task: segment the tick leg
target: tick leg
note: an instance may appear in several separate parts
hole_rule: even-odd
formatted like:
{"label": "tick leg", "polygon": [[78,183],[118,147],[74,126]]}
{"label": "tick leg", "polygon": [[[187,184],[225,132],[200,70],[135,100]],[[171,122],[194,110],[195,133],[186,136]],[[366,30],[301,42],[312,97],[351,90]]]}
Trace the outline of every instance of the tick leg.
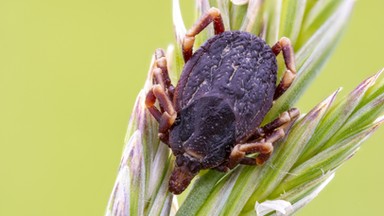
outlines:
{"label": "tick leg", "polygon": [[[233,149],[231,153],[228,165],[228,168],[233,169],[237,164],[254,165],[261,165],[267,161],[271,155],[273,151],[273,144],[283,138],[284,138],[287,131],[294,122],[300,115],[299,110],[295,108],[289,110],[284,112],[277,118],[271,122],[260,128],[258,128],[257,133],[250,137],[248,142],[241,144],[237,144]],[[245,157],[247,154],[251,154],[253,153],[259,153],[256,158]]]}
{"label": "tick leg", "polygon": [[286,132],[290,125],[299,117],[300,113],[298,109],[296,108],[292,108],[282,113],[275,119],[271,122],[263,126],[264,127],[257,128],[247,137],[239,141],[239,143],[245,143],[250,141],[251,140],[256,140],[260,138],[264,137],[268,134],[272,133],[275,129],[281,128]]}
{"label": "tick leg", "polygon": [[169,96],[171,100],[173,99],[174,87],[171,82],[168,71],[167,65],[167,61],[166,59],[164,50],[158,48],[155,52],[155,67],[153,70],[154,83],[160,84],[166,91],[167,95],[169,95]]}
{"label": "tick leg", "polygon": [[[177,115],[175,111],[172,103],[168,96],[160,84],[155,84],[148,93],[146,97],[146,106],[147,108],[154,117],[159,123],[159,139],[165,143],[168,143],[168,130],[173,124],[175,120]],[[163,108],[164,112],[160,112],[158,108],[155,106],[156,98],[159,102],[159,106]]]}
{"label": "tick leg", "polygon": [[173,106],[172,102],[166,94],[164,90],[159,84],[153,86],[152,91],[154,96],[158,99],[159,103],[159,104],[164,110],[164,111],[159,121],[159,132],[162,133],[166,132],[174,122],[176,118],[176,113]]}
{"label": "tick leg", "polygon": [[285,37],[282,37],[272,48],[272,50],[276,56],[282,51],[286,67],[286,71],[285,71],[281,80],[275,91],[274,98],[275,101],[277,99],[289,88],[296,76],[296,71],[293,48],[289,39]]}
{"label": "tick leg", "polygon": [[[154,84],[150,90],[147,94],[145,103],[147,108],[152,115],[159,123],[159,139],[166,143],[168,142],[168,130],[173,124],[175,120],[177,115],[173,106],[172,100],[174,88],[169,77],[167,67],[167,63],[164,51],[161,49],[157,49],[155,53],[155,63],[153,71],[153,82]],[[160,110],[155,106],[156,100],[158,100],[159,104]]]}
{"label": "tick leg", "polygon": [[275,129],[280,128],[284,129],[284,131],[287,131],[287,128],[299,117],[300,113],[298,109],[296,108],[292,108],[280,114],[276,119],[262,127],[261,130],[262,128],[263,133],[270,133],[275,130]]}
{"label": "tick leg", "polygon": [[[242,164],[255,165],[260,165],[264,163],[269,157],[273,151],[273,143],[281,139],[286,135],[283,129],[278,129],[264,139],[257,142],[238,144],[234,147],[230,155],[228,164],[228,168],[231,169],[240,163]],[[248,154],[252,154],[254,153],[259,153],[254,162],[250,162],[252,158],[245,157]]]}
{"label": "tick leg", "polygon": [[186,34],[183,41],[182,48],[184,60],[186,62],[190,59],[192,55],[192,51],[195,39],[195,36],[201,32],[203,30],[213,21],[214,29],[216,35],[221,33],[225,30],[223,22],[220,11],[216,8],[210,8],[192,27]]}
{"label": "tick leg", "polygon": [[162,115],[162,114],[155,105],[156,99],[156,97],[153,92],[153,89],[151,89],[147,94],[145,103],[147,108],[154,118],[155,118],[159,123]]}

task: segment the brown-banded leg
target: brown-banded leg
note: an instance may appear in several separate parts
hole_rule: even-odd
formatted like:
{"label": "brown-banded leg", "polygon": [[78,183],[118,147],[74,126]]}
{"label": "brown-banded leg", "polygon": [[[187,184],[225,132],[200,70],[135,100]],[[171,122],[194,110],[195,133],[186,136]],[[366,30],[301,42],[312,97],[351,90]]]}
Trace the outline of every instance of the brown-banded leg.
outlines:
{"label": "brown-banded leg", "polygon": [[286,71],[285,71],[281,80],[275,91],[274,100],[278,99],[285,91],[289,88],[296,76],[296,69],[295,64],[294,53],[293,48],[289,39],[285,37],[282,37],[272,48],[272,50],[276,56],[282,51],[286,67]]}
{"label": "brown-banded leg", "polygon": [[290,125],[299,117],[300,113],[298,109],[296,108],[292,108],[282,113],[275,119],[262,127],[256,128],[250,135],[239,141],[239,143],[245,143],[250,140],[255,140],[264,137],[278,128],[282,128],[286,133]]}
{"label": "brown-banded leg", "polygon": [[[269,157],[273,151],[273,143],[281,139],[286,135],[283,129],[276,129],[273,133],[258,141],[249,143],[239,144],[236,145],[231,152],[228,164],[228,168],[232,169],[233,168],[240,163],[240,164],[255,165],[260,165],[264,163]],[[260,153],[256,158],[249,158],[245,156],[248,154],[252,154],[255,153]]]}
{"label": "brown-banded leg", "polygon": [[[167,68],[167,64],[165,54],[162,49],[157,49],[155,53],[155,65],[152,72],[153,76],[153,82],[154,84],[150,90],[147,94],[145,103],[147,108],[152,115],[159,123],[159,137],[163,142],[168,143],[168,129],[171,127],[175,120],[177,115],[172,102],[174,88],[169,77]],[[155,106],[156,100],[159,102],[160,110]]]}
{"label": "brown-banded leg", "polygon": [[185,36],[183,41],[182,48],[184,60],[186,62],[190,59],[192,55],[192,51],[195,39],[195,36],[201,32],[203,30],[212,22],[213,22],[215,34],[219,34],[223,32],[225,30],[223,22],[220,11],[216,8],[210,8],[187,32]]}
{"label": "brown-banded leg", "polygon": [[[160,84],[155,84],[147,94],[146,101],[145,100],[146,106],[147,108],[154,117],[159,123],[159,136],[162,141],[166,143],[168,142],[167,137],[168,139],[168,130],[173,124],[176,118],[177,114],[169,97],[165,92],[163,88]],[[158,108],[155,106],[156,98],[158,101],[160,106],[165,111],[161,112],[160,112]]]}
{"label": "brown-banded leg", "polygon": [[269,123],[265,125],[261,128],[264,134],[266,134],[270,133],[276,129],[279,128],[283,129],[286,133],[287,131],[287,129],[297,120],[300,115],[300,113],[298,109],[296,108],[292,108],[280,114],[276,119]]}
{"label": "brown-banded leg", "polygon": [[[233,149],[231,153],[228,165],[228,168],[233,169],[237,164],[254,165],[259,165],[263,164],[267,160],[268,160],[273,151],[273,143],[274,143],[285,137],[288,129],[295,121],[299,116],[299,109],[293,108],[289,110],[284,112],[277,118],[271,122],[260,128],[256,132],[253,136],[249,137],[245,143],[237,144]],[[255,158],[246,157],[247,154],[251,154],[254,153],[259,153],[257,157]]]}
{"label": "brown-banded leg", "polygon": [[171,100],[173,99],[174,87],[171,82],[171,80],[169,76],[167,65],[167,61],[165,55],[165,53],[163,49],[157,49],[155,52],[155,68],[153,69],[154,83],[160,84],[166,91],[166,92],[169,96]]}
{"label": "brown-banded leg", "polygon": [[[161,85],[157,84],[152,87],[151,92],[153,93],[148,93],[149,99],[154,99],[154,100],[158,99],[159,105],[164,111],[162,114],[159,112],[155,111],[156,114],[153,116],[158,120],[159,124],[159,134],[160,138],[163,137],[168,137],[167,132],[168,134],[168,129],[172,126],[175,120],[177,115],[172,103],[172,102],[169,97],[165,92],[163,87]],[[151,101],[145,100],[148,108],[152,115],[153,114],[152,110],[158,109],[153,105],[155,101]],[[158,117],[158,113],[160,113],[161,114],[160,118]]]}

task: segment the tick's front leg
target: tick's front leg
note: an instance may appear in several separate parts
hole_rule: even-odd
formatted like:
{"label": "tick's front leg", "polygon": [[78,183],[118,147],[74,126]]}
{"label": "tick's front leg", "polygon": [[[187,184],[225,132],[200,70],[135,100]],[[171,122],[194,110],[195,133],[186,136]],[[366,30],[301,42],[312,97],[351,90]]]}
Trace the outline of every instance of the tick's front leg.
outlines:
{"label": "tick's front leg", "polygon": [[153,73],[154,81],[153,79],[154,84],[160,84],[170,99],[171,100],[173,99],[174,89],[175,89],[171,82],[168,71],[167,62],[164,50],[158,48],[155,52],[155,68],[153,69]]}
{"label": "tick's front leg", "polygon": [[[176,118],[177,114],[174,108],[172,101],[174,88],[172,84],[168,74],[166,58],[163,50],[159,49],[155,53],[155,64],[154,68],[152,72],[153,76],[153,86],[147,94],[145,103],[147,108],[152,115],[159,123],[159,139],[165,143],[168,143],[168,130],[173,124]],[[155,106],[156,100],[159,102],[160,110]]]}
{"label": "tick's front leg", "polygon": [[190,59],[192,55],[192,51],[195,39],[195,36],[201,32],[203,30],[212,22],[213,22],[215,34],[219,34],[225,31],[224,26],[220,11],[216,8],[210,8],[192,27],[186,34],[184,39],[183,41],[182,48],[184,60],[186,62]]}

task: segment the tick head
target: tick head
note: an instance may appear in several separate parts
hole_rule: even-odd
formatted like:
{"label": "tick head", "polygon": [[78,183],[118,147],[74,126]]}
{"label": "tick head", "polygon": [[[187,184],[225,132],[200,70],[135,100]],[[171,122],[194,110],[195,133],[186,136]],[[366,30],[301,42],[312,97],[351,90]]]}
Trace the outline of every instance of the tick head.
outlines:
{"label": "tick head", "polygon": [[169,191],[173,193],[174,194],[179,194],[183,192],[187,187],[190,183],[193,178],[197,175],[201,168],[201,166],[199,162],[195,160],[188,157],[182,155],[178,155],[176,158],[176,163],[171,175],[169,182]]}

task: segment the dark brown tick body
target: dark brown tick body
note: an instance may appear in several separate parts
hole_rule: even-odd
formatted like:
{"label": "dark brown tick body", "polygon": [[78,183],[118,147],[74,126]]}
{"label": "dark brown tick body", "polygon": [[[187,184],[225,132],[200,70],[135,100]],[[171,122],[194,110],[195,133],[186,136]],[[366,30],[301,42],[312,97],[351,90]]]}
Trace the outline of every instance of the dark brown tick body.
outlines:
{"label": "dark brown tick body", "polygon": [[[249,165],[262,164],[268,159],[273,150],[273,143],[285,136],[285,131],[298,116],[298,109],[292,109],[281,114],[279,118],[262,127],[259,126],[275,100],[290,86],[295,74],[293,59],[293,52],[288,39],[284,38],[271,48],[260,38],[246,32],[234,31],[224,31],[219,11],[212,7],[186,35],[183,45],[183,52],[186,63],[177,86],[173,88],[168,76],[164,52],[159,49],[156,53],[156,66],[154,70],[154,86],[148,93],[146,103],[149,110],[159,122],[159,135],[161,140],[169,146],[176,157],[176,164],[169,182],[169,190],[177,195],[185,190],[194,176],[202,169],[209,169],[214,168],[220,171],[226,171],[233,168],[238,164],[245,164]],[[192,48],[195,35],[205,28],[210,22],[214,23],[216,35],[208,40],[192,56]],[[277,71],[276,55],[282,50],[288,68],[280,83],[276,88]],[[154,106],[155,100],[159,100],[160,110]],[[256,158],[246,156],[253,153],[259,153]]]}

